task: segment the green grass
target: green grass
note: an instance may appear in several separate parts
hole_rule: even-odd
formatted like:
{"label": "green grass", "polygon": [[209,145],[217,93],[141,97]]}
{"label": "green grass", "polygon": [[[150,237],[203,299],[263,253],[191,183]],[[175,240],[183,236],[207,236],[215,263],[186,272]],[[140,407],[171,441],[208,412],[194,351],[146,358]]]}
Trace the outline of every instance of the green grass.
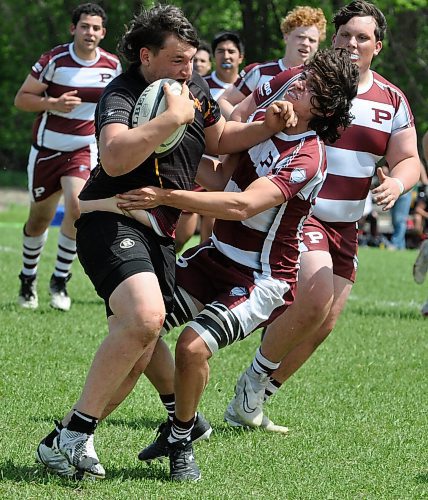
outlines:
{"label": "green grass", "polygon": [[[228,428],[222,421],[223,411],[231,396],[236,377],[249,362],[258,344],[259,334],[221,352],[211,361],[211,379],[200,406],[214,427],[212,438],[195,446],[196,456],[204,477],[199,483],[178,485],[168,482],[167,462],[145,466],[136,459],[136,453],[153,439],[155,429],[164,418],[164,412],[152,387],[143,378],[128,400],[97,429],[96,448],[108,472],[105,481],[75,483],[50,476],[34,464],[34,451],[39,441],[52,427],[52,419],[62,417],[78,396],[94,353],[107,332],[103,306],[76,261],[69,287],[73,302],[71,312],[62,314],[49,309],[47,287],[54,260],[57,229],[52,229],[40,267],[38,291],[40,306],[36,311],[21,310],[15,305],[21,256],[21,227],[26,213],[16,206],[0,215],[1,330],[0,359],[2,374],[0,385],[0,498],[15,499],[75,498],[94,499],[224,499],[411,499],[428,498],[427,367],[428,322],[419,315],[420,306],[426,300],[427,288],[414,285],[410,271],[417,252],[391,252],[374,249],[361,249],[359,275],[348,305],[335,330],[312,358],[284,387],[267,406],[267,413],[272,420],[290,426],[288,437],[259,431],[241,431]],[[177,336],[175,331],[168,339],[172,346]]]}

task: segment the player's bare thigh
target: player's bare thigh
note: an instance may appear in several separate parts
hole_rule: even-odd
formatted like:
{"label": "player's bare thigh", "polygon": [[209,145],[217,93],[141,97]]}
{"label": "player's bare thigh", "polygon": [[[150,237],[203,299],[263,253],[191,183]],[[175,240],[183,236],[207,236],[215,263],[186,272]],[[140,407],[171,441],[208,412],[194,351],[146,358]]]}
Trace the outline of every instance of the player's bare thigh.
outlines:
{"label": "player's bare thigh", "polygon": [[301,265],[295,299],[292,305],[268,327],[268,330],[275,330],[282,335],[288,335],[295,339],[290,341],[296,342],[323,322],[327,316],[333,301],[334,293],[334,289],[333,266],[331,257],[329,253],[325,251],[312,251],[302,253],[301,258]]}

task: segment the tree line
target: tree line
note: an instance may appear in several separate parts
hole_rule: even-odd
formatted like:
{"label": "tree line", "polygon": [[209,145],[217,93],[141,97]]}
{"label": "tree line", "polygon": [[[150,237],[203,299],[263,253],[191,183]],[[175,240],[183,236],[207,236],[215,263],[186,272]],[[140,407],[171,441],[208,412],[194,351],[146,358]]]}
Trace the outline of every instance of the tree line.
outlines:
{"label": "tree line", "polygon": [[[0,169],[25,170],[31,139],[31,126],[35,114],[21,112],[14,107],[13,102],[16,92],[41,54],[54,46],[72,40],[69,32],[71,13],[81,0],[34,0],[30,2],[26,0],[0,0],[0,64],[2,75],[0,82]],[[229,29],[239,32],[245,44],[245,64],[277,58],[283,56],[284,48],[279,25],[288,10],[302,4],[322,8],[328,21],[327,39],[322,46],[329,46],[333,31],[332,14],[347,2],[342,0],[200,0],[172,0],[168,2],[181,7],[189,19],[198,29],[201,39],[209,42],[218,31]],[[409,99],[415,117],[419,138],[428,128],[428,0],[372,0],[384,13],[388,22],[388,30],[382,53],[374,60],[373,68],[402,89]],[[115,53],[117,43],[133,15],[139,12],[141,6],[150,7],[154,2],[136,0],[105,0],[96,2],[105,9],[108,16],[107,35],[101,47]]]}

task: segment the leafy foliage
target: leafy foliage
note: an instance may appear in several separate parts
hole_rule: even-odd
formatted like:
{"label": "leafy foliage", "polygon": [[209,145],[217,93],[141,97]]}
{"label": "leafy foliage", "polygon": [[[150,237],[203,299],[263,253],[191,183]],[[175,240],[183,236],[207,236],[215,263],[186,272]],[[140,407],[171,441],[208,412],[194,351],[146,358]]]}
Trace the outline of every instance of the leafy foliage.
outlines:
{"label": "leafy foliage", "polygon": [[[40,54],[58,44],[67,42],[70,38],[69,29],[71,12],[78,2],[69,0],[35,0],[31,2],[24,0],[0,0],[0,64],[2,68],[0,114],[2,118],[0,126],[0,168],[24,170],[31,139],[31,126],[34,114],[20,112],[13,105],[14,96]],[[287,0],[199,0],[178,0],[171,2],[180,6],[198,29],[202,39],[210,41],[215,33],[223,29],[232,29],[240,32],[246,46],[246,63],[282,57],[284,47],[279,27],[280,21],[287,11],[302,3],[322,8],[330,20],[334,11],[345,3],[339,0]],[[415,115],[419,134],[428,129],[428,101],[426,97],[428,83],[428,9],[426,0],[377,0],[376,4],[384,11],[390,26],[384,49],[372,67],[405,91]],[[106,0],[98,2],[105,8],[109,17],[107,38],[103,41],[103,48],[114,52],[116,44],[133,14],[138,12],[141,4],[148,8],[154,3],[146,0],[125,0],[119,1]],[[329,22],[326,46],[330,43],[333,27]]]}

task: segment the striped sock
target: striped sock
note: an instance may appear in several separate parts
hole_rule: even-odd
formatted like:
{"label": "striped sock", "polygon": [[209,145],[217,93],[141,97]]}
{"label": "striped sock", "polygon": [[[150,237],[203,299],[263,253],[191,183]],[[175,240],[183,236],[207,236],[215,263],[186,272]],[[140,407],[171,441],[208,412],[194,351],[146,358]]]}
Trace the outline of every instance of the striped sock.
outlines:
{"label": "striped sock", "polygon": [[262,374],[266,374],[270,376],[279,366],[281,362],[273,362],[264,357],[261,351],[261,347],[259,347],[253,360],[251,367],[252,371],[258,375]]}
{"label": "striped sock", "polygon": [[168,443],[174,443],[183,440],[190,439],[190,435],[194,425],[195,417],[186,422],[181,421],[174,416],[170,435],[168,438]]}
{"label": "striped sock", "polygon": [[69,238],[60,232],[58,239],[58,247],[54,273],[55,277],[66,278],[70,273],[72,263],[76,256],[76,240]]}
{"label": "striped sock", "polygon": [[267,386],[265,390],[264,401],[265,402],[278,391],[282,384],[270,376],[268,380],[268,382]]}
{"label": "striped sock", "polygon": [[42,234],[38,236],[28,236],[25,231],[25,227],[24,225],[23,234],[23,265],[21,273],[25,276],[34,276],[37,274],[37,270],[38,264],[40,260],[41,254],[47,239],[48,235],[48,229]]}
{"label": "striped sock", "polygon": [[168,414],[168,420],[172,423],[175,411],[175,394],[173,393],[171,394],[166,395],[162,395],[160,394],[159,396]]}

